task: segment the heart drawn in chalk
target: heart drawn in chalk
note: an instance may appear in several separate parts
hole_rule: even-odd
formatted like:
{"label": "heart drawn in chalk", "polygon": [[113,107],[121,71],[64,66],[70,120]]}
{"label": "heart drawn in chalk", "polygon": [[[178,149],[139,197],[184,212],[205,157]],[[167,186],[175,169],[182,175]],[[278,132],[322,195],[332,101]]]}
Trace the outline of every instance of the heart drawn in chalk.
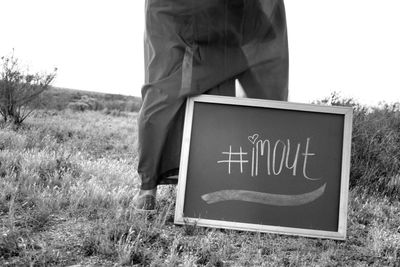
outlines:
{"label": "heart drawn in chalk", "polygon": [[259,136],[258,134],[253,134],[252,136],[248,136],[248,140],[253,144],[256,142]]}

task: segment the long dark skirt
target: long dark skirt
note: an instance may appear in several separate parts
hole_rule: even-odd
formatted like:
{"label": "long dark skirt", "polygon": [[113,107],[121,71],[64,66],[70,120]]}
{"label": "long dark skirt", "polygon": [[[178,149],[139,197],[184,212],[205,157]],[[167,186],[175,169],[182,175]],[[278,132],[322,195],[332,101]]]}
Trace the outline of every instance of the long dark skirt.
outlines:
{"label": "long dark skirt", "polygon": [[142,89],[143,103],[138,120],[139,130],[138,151],[139,155],[138,172],[142,181],[141,189],[154,189],[166,177],[178,173],[181,147],[184,107],[187,97],[207,93],[225,95],[234,95],[236,78],[240,81],[248,97],[266,99],[287,100],[288,90],[288,50],[286,20],[283,0],[146,0],[145,59],[145,84]]}

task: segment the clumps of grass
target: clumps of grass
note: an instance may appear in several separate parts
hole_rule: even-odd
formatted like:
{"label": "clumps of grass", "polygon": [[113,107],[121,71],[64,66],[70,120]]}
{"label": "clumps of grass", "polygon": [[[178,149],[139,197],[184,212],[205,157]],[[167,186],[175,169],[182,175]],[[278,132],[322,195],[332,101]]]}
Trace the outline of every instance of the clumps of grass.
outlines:
{"label": "clumps of grass", "polygon": [[125,265],[134,265],[138,264],[143,265],[148,265],[151,261],[153,252],[150,247],[146,247],[147,243],[150,243],[158,238],[158,233],[150,237],[146,236],[149,232],[141,231],[138,232],[130,228],[128,234],[119,239],[116,250],[117,250],[118,258],[120,264],[124,266]]}
{"label": "clumps of grass", "polygon": [[20,240],[20,236],[18,232],[13,231],[9,231],[5,233],[3,233],[0,237],[0,254],[3,258],[7,259],[11,257],[17,256],[19,255],[21,251]]}
{"label": "clumps of grass", "polygon": [[[83,240],[82,245],[82,249],[85,256],[101,255],[111,257],[114,255],[113,243],[109,241],[105,232],[108,229],[102,224],[98,223],[86,234]],[[110,225],[112,226],[107,227],[114,227],[114,225]],[[105,221],[101,223],[106,223]]]}
{"label": "clumps of grass", "polygon": [[195,263],[201,266],[223,266],[224,264],[220,257],[219,246],[206,238],[201,241],[195,255],[196,259]]}
{"label": "clumps of grass", "polygon": [[374,225],[369,234],[369,240],[371,243],[371,250],[374,256],[378,258],[384,259],[387,263],[394,262],[398,262],[400,259],[400,234],[394,234],[390,231],[384,227],[378,225]]}
{"label": "clumps of grass", "polygon": [[[45,266],[47,264],[59,262],[56,259],[56,255],[50,255],[49,251],[45,250],[42,245],[32,238],[29,231],[20,229],[21,230],[15,230],[7,231],[0,236],[0,259],[4,259],[9,261],[9,265],[14,266],[28,265],[35,266]],[[18,256],[22,261],[16,260]]]}
{"label": "clumps of grass", "polygon": [[356,259],[370,263],[379,263],[382,265],[389,266],[394,263],[399,261],[400,257],[400,228],[399,228],[400,219],[398,215],[400,207],[399,202],[394,203],[388,198],[369,196],[365,193],[361,194],[357,192],[353,192],[350,203],[349,216],[349,235],[348,240],[345,245],[351,251],[358,251],[359,256]]}
{"label": "clumps of grass", "polygon": [[107,115],[109,115],[117,117],[128,117],[129,115],[129,113],[124,111],[118,110],[120,109],[112,109],[104,108],[102,112]]}
{"label": "clumps of grass", "polygon": [[[59,147],[73,149],[78,152],[88,154],[92,157],[97,158],[105,157],[126,158],[129,156],[133,159],[136,151],[135,147],[136,139],[136,114],[130,113],[123,113],[123,116],[112,116],[106,115],[100,112],[88,111],[84,113],[76,113],[69,110],[65,110],[52,113],[45,116],[49,111],[39,111],[32,117],[27,119],[26,125],[24,125],[20,131],[24,135],[25,143],[20,146],[30,149],[47,150],[57,149]],[[65,123],[65,121],[70,121],[70,123]],[[118,127],[118,131],[114,130]]]}
{"label": "clumps of grass", "polygon": [[0,131],[0,151],[6,149],[20,149],[24,147],[25,146],[26,138],[25,136],[18,133],[8,127]]}
{"label": "clumps of grass", "polygon": [[154,255],[154,251],[163,251],[167,249],[167,237],[163,235],[161,229],[154,228],[155,218],[150,219],[145,215],[135,213],[136,219],[129,221],[122,218],[116,218],[112,216],[103,220],[97,221],[91,231],[88,232],[83,239],[82,250],[86,256],[98,255],[118,261],[122,265],[129,265],[136,264],[147,265],[156,258],[158,254]]}
{"label": "clumps of grass", "polygon": [[64,150],[60,152],[56,151],[46,160],[42,160],[38,162],[32,166],[33,170],[32,170],[36,175],[36,180],[35,185],[45,188],[47,187],[52,188],[59,188],[67,186],[71,186],[75,179],[81,175],[82,171],[81,167],[75,160],[71,160],[72,152],[68,152]]}
{"label": "clumps of grass", "polygon": [[[190,262],[194,264],[197,260],[203,257],[205,261],[214,262],[213,258],[207,259],[205,250],[202,252],[198,249],[199,237],[208,231],[203,228],[199,231],[199,236],[186,236],[179,232],[171,232],[173,228],[171,219],[173,210],[170,194],[175,190],[172,186],[165,186],[159,192],[160,203],[157,206],[157,212],[148,214],[136,212],[131,206],[125,207],[114,201],[114,208],[108,210],[108,215],[103,210],[98,220],[93,221],[93,226],[91,231],[86,231],[83,238],[82,247],[83,253],[87,256],[95,256],[104,257],[116,262],[123,266],[127,265],[131,266],[136,264],[148,266],[148,265],[157,266],[165,264],[169,266]],[[191,255],[190,259],[183,259],[182,256],[189,252]],[[204,240],[202,247],[206,246],[207,242]]]}
{"label": "clumps of grass", "polygon": [[58,263],[58,256],[51,251],[46,250],[43,246],[32,237],[48,228],[51,224],[55,215],[67,206],[61,204],[68,202],[69,189],[79,175],[81,171],[76,159],[71,157],[68,149],[55,145],[54,138],[48,135],[40,142],[46,142],[45,138],[47,137],[49,142],[41,147],[31,143],[32,139],[28,138],[31,133],[29,127],[22,126],[17,129],[4,128],[0,130],[0,135],[6,138],[1,139],[2,148],[0,152],[0,218],[3,229],[0,239],[0,256],[12,265],[30,265],[41,266]]}

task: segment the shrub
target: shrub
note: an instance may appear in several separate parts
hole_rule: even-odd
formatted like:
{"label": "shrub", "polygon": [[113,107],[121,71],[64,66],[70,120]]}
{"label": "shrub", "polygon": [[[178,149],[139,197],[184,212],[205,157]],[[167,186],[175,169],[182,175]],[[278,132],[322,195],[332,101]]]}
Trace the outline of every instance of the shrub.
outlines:
{"label": "shrub", "polygon": [[377,107],[366,107],[361,105],[352,99],[343,98],[337,93],[333,93],[330,97],[316,103],[327,104],[339,106],[350,106],[354,109],[351,162],[350,187],[360,189],[370,194],[384,195],[394,199],[399,199],[400,193],[400,103],[388,104],[383,104]]}
{"label": "shrub", "polygon": [[16,124],[20,124],[30,115],[33,110],[31,103],[35,101],[44,90],[48,89],[55,76],[56,68],[52,74],[31,74],[21,70],[18,59],[12,55],[8,57],[1,57],[0,76],[0,113],[5,122],[10,121]]}
{"label": "shrub", "polygon": [[103,104],[94,98],[86,95],[84,95],[80,98],[73,102],[71,102],[67,105],[67,109],[68,108],[75,111],[80,111],[93,110],[97,111],[98,110],[102,110],[104,106]]}
{"label": "shrub", "polygon": [[80,111],[82,112],[90,109],[90,107],[87,103],[81,102],[72,102],[67,105],[67,109],[68,108],[74,111]]}
{"label": "shrub", "polygon": [[393,198],[399,198],[400,188],[400,183],[399,179],[400,171],[400,114],[399,103],[392,105],[384,105],[378,108],[374,108],[368,112],[366,109],[360,110],[355,110],[353,128],[352,163],[350,183],[352,187],[359,186],[370,193],[381,193]]}
{"label": "shrub", "polygon": [[131,100],[126,103],[126,110],[124,111],[133,112],[138,112],[140,110],[142,103],[141,101],[137,100]]}
{"label": "shrub", "polygon": [[124,100],[110,100],[105,102],[105,108],[107,108],[109,110],[118,110],[122,111],[126,108],[125,107],[126,104]]}

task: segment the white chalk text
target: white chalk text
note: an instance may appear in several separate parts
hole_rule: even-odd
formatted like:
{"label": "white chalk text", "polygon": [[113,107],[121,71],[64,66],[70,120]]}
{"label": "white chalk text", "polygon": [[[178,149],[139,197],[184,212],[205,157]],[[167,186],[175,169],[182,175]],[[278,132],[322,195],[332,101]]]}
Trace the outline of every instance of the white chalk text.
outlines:
{"label": "white chalk text", "polygon": [[260,135],[256,133],[247,137],[251,145],[251,151],[248,152],[244,151],[242,145],[235,148],[233,145],[229,145],[228,151],[222,151],[223,159],[217,161],[218,164],[226,164],[228,173],[229,174],[233,173],[233,171],[239,171],[241,175],[247,170],[249,170],[251,177],[256,177],[260,175],[277,176],[281,174],[285,169],[290,171],[292,176],[301,176],[308,180],[320,180],[322,177],[314,177],[309,168],[311,162],[317,155],[311,151],[311,138],[308,137],[302,142],[293,143],[290,139],[279,140],[259,139]]}

